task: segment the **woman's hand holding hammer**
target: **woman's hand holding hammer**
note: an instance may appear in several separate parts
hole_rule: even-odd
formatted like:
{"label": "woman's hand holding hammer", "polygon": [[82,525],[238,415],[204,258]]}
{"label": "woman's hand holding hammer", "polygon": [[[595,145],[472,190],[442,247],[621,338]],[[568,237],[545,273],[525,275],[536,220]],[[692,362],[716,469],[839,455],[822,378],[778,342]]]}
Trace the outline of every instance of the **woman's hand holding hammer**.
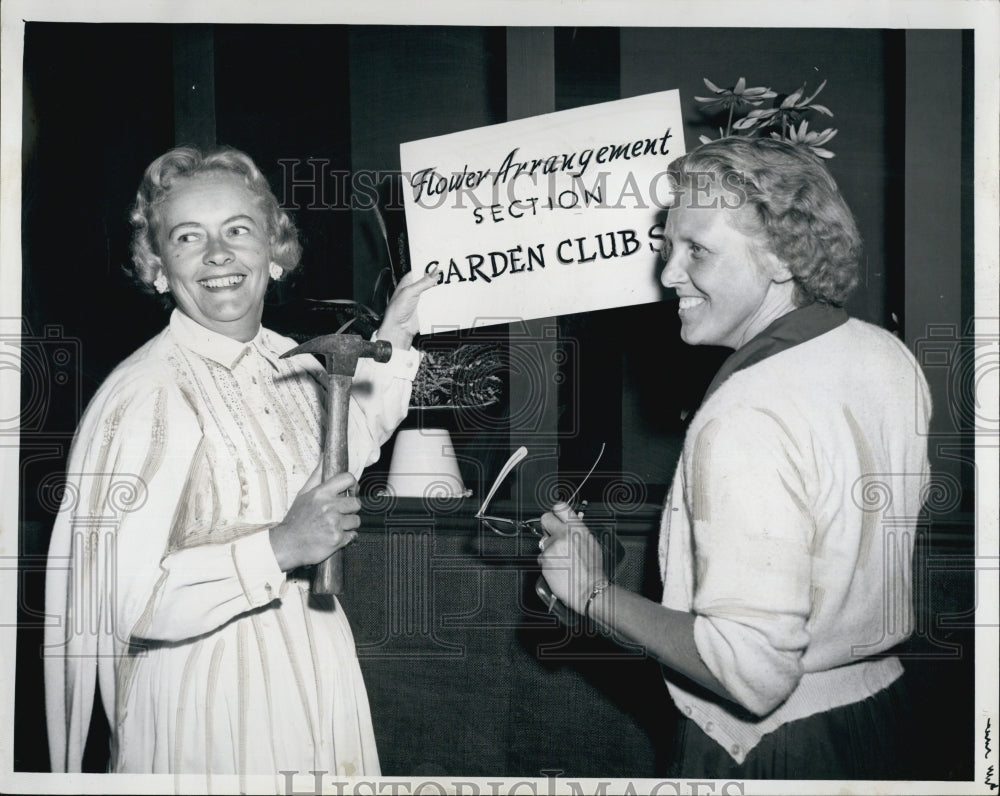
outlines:
{"label": "woman's hand holding hammer", "polygon": [[270,540],[277,562],[284,572],[300,566],[315,564],[328,558],[332,553],[353,541],[358,535],[356,529],[362,524],[358,513],[362,505],[357,498],[342,493],[356,486],[356,479],[349,473],[340,473],[324,482],[320,482],[320,470],[318,467],[291,505],[283,521],[270,529]]}

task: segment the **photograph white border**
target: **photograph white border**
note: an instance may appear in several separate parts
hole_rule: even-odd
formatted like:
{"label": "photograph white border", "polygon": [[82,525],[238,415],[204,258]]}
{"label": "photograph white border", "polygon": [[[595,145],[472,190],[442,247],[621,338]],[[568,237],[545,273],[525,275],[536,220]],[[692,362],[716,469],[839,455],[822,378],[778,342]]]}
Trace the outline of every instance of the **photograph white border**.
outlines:
{"label": "photograph white border", "polygon": [[[998,99],[1000,4],[991,0],[890,0],[874,3],[857,0],[836,3],[699,0],[498,0],[494,2],[433,1],[416,4],[402,0],[332,1],[283,0],[252,3],[218,0],[200,3],[57,0],[3,0],[0,105],[0,334],[19,334],[21,309],[21,123],[24,27],[27,21],[106,22],[434,25],[669,27],[773,27],[951,29],[975,29],[975,312],[978,338],[1000,340],[1000,239],[998,235],[1000,154],[1000,105]],[[747,781],[745,793],[829,793],[988,794],[987,764],[1000,772],[1000,721],[998,717],[998,597],[1000,593],[998,521],[1000,473],[997,436],[976,435],[976,669],[975,732],[969,740],[975,751],[975,778],[972,782],[878,783]],[[13,731],[18,572],[18,448],[0,446],[0,674],[0,793],[174,793],[176,778],[155,776],[33,774],[13,772]],[[485,793],[572,793],[560,780],[391,778],[355,781],[343,793],[455,793],[457,783],[478,783]],[[18,370],[0,371],[0,418],[17,418],[21,412]],[[606,781],[608,793],[650,791],[658,780],[578,780],[579,792],[592,792]],[[979,400],[987,407],[999,404],[995,357],[976,376]],[[186,792],[205,792],[204,777],[182,777]],[[237,782],[213,777],[214,792],[233,792]],[[991,759],[985,755],[984,735],[989,720],[993,735]],[[273,778],[267,777],[259,792],[273,789]],[[722,793],[702,785],[700,793]],[[942,732],[957,732],[966,728],[942,728]]]}

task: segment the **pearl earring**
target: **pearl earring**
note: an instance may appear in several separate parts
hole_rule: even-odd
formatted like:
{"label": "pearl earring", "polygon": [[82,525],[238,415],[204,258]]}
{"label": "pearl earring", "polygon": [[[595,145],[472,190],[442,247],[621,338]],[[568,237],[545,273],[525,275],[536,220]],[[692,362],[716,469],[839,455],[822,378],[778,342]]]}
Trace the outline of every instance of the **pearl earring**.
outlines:
{"label": "pearl earring", "polygon": [[154,288],[159,294],[163,294],[169,292],[169,284],[164,272],[161,270],[155,279],[153,283]]}
{"label": "pearl earring", "polygon": [[276,263],[271,262],[269,266],[269,274],[272,280],[279,280],[284,273],[284,269]]}

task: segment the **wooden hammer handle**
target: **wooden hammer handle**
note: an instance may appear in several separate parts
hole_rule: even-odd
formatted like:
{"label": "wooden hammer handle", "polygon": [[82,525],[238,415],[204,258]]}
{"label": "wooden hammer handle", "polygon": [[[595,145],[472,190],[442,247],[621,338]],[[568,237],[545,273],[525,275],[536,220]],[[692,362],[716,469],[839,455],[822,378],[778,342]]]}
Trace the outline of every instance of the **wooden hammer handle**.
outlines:
{"label": "wooden hammer handle", "polygon": [[[334,374],[330,377],[328,397],[327,430],[323,455],[323,463],[322,476],[325,481],[337,474],[348,470],[348,416],[352,377]],[[341,548],[316,566],[311,585],[312,592],[316,594],[333,595],[341,595],[343,588],[343,549]]]}

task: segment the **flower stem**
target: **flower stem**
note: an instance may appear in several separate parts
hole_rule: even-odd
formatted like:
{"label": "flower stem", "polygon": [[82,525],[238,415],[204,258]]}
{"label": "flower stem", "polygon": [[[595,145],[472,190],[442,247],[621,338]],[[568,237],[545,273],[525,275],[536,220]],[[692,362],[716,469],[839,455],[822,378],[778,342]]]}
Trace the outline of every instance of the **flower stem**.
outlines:
{"label": "flower stem", "polygon": [[731,136],[731,128],[735,105],[730,105],[729,110],[729,114],[727,122],[726,133],[726,137]]}

